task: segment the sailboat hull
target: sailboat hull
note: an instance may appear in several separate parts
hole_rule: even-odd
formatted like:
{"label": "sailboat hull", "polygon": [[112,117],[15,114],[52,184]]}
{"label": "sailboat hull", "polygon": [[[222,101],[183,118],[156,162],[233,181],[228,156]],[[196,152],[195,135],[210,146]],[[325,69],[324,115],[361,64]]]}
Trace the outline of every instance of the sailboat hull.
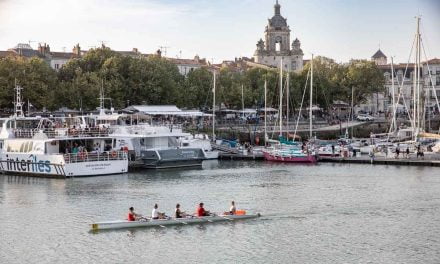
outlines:
{"label": "sailboat hull", "polygon": [[264,154],[265,160],[270,161],[277,162],[296,163],[316,163],[317,161],[316,157],[312,155],[302,156],[286,156],[273,154],[269,152],[264,152]]}

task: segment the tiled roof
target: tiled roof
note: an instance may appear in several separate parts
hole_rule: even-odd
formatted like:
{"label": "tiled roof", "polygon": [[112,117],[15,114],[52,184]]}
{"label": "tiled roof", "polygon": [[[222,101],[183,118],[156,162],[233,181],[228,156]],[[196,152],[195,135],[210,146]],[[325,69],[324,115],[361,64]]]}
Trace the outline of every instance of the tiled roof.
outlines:
{"label": "tiled roof", "polygon": [[[409,70],[410,70],[414,68],[414,63],[408,63],[410,64],[403,63],[399,63],[401,64],[394,64],[393,67],[395,70],[398,69],[405,69],[407,66]],[[386,69],[391,69],[391,64],[388,64],[384,65],[378,65],[376,66],[380,69],[388,70]]]}
{"label": "tiled roof", "polygon": [[51,54],[52,58],[56,58],[71,59],[73,57],[75,57],[75,54],[68,52],[70,53],[66,52],[51,52]]}
{"label": "tiled roof", "polygon": [[120,54],[124,56],[141,56],[142,54],[138,52],[132,51],[115,51],[115,52]]}
{"label": "tiled roof", "polygon": [[430,65],[436,64],[440,64],[440,59],[436,58],[429,60],[426,62]]}
{"label": "tiled roof", "polygon": [[41,56],[37,50],[27,49],[16,48],[12,49],[7,50],[13,52],[17,55],[18,55],[30,58],[31,57],[41,57]]}
{"label": "tiled roof", "polygon": [[170,58],[166,58],[170,61],[175,64],[180,65],[195,65],[200,66],[204,64],[199,61],[191,59],[184,59]]}
{"label": "tiled roof", "polygon": [[10,51],[0,51],[0,58],[3,58],[11,56],[16,56],[16,54],[14,52]]}

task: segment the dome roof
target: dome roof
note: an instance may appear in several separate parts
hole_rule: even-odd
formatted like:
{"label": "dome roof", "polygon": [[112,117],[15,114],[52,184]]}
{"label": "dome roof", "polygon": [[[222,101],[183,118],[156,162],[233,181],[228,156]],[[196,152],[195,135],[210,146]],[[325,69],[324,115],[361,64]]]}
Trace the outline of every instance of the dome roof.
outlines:
{"label": "dome roof", "polygon": [[287,22],[285,18],[281,16],[281,11],[280,13],[281,7],[281,6],[277,0],[275,5],[274,6],[274,16],[270,19],[269,20],[269,26],[274,27],[287,27]]}
{"label": "dome roof", "polygon": [[287,27],[287,22],[285,18],[280,15],[275,15],[270,19],[269,20],[269,25],[272,27]]}

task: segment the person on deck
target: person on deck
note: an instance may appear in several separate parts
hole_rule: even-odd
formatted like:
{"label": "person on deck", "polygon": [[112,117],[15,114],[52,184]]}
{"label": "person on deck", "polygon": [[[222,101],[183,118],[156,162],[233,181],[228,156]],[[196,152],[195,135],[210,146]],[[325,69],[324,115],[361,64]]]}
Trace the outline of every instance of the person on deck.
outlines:
{"label": "person on deck", "polygon": [[141,217],[141,215],[137,214],[134,212],[134,208],[132,206],[131,208],[130,206],[128,215],[127,220],[130,221],[134,221],[139,220],[137,219]]}
{"label": "person on deck", "polygon": [[74,147],[72,149],[72,154],[78,154],[79,150],[79,147],[77,143],[74,143]]}
{"label": "person on deck", "polygon": [[198,208],[197,209],[197,215],[198,217],[209,216],[210,214],[210,212],[205,210],[203,206],[205,205],[202,203],[200,203]]}

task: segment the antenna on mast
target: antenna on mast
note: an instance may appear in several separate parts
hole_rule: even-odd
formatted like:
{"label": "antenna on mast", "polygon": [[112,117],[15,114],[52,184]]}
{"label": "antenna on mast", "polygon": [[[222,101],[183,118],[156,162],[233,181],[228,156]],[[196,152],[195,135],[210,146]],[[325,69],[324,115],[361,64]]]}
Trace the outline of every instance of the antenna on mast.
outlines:
{"label": "antenna on mast", "polygon": [[100,115],[105,115],[105,105],[104,103],[106,99],[111,101],[111,98],[108,98],[104,97],[104,81],[102,78],[101,80],[100,95],[98,99],[100,103],[99,112]]}
{"label": "antenna on mast", "polygon": [[15,78],[15,86],[14,90],[16,91],[16,96],[14,104],[15,108],[14,115],[16,117],[24,117],[23,108],[23,103],[21,95],[21,91],[24,89],[21,86],[17,85],[17,81]]}
{"label": "antenna on mast", "polygon": [[159,48],[161,52],[164,56],[165,58],[167,54],[167,50],[172,47],[166,46],[159,46]]}

